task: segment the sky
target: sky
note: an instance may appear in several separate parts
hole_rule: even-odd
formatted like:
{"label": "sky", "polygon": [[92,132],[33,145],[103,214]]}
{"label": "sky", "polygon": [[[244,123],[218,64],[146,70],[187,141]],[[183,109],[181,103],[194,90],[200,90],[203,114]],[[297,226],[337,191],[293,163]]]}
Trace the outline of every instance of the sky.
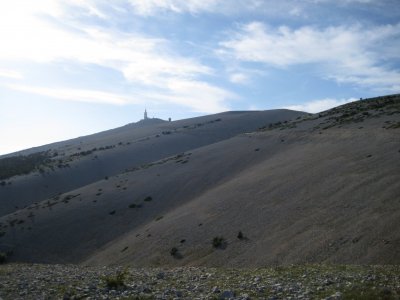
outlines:
{"label": "sky", "polygon": [[0,0],[0,155],[27,148],[107,130],[140,120],[146,108],[150,117],[175,120],[231,110],[260,110],[286,108],[314,113],[358,99],[400,92],[400,0],[113,0]]}

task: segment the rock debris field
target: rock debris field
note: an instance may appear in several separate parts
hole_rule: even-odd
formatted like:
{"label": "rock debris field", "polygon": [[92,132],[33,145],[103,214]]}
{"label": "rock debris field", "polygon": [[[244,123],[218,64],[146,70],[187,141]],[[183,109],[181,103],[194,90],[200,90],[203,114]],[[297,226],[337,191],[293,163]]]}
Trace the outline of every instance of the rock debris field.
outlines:
{"label": "rock debris field", "polygon": [[248,269],[223,269],[196,267],[185,267],[169,269],[157,268],[87,267],[70,265],[10,264],[0,265],[0,299],[12,299],[400,299],[400,266],[366,266],[316,265],[294,266]]}

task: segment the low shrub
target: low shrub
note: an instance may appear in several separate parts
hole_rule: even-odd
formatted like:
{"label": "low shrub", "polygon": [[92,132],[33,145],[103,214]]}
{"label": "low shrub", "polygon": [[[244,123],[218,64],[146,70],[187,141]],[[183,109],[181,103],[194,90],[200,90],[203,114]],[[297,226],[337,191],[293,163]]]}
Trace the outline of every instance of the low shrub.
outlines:
{"label": "low shrub", "polygon": [[7,254],[3,252],[0,252],[0,264],[6,263],[5,262],[7,258]]}
{"label": "low shrub", "polygon": [[170,253],[171,256],[176,256],[178,253],[178,249],[176,247],[172,247],[174,248],[171,248]]}
{"label": "low shrub", "polygon": [[108,289],[117,289],[126,287],[124,282],[126,278],[127,272],[125,271],[123,272],[118,272],[115,276],[111,276],[111,275],[104,278],[106,285]]}
{"label": "low shrub", "polygon": [[225,249],[227,244],[225,239],[221,236],[216,236],[218,237],[214,237],[212,241],[212,244],[214,248]]}

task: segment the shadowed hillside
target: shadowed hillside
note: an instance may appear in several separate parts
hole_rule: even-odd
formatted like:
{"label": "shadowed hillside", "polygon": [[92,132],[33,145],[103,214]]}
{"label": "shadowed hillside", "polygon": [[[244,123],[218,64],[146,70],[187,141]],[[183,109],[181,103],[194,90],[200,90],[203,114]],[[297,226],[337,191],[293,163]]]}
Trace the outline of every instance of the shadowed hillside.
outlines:
{"label": "shadowed hillside", "polygon": [[[78,174],[83,177],[90,170],[101,175],[98,181],[94,175],[87,185],[76,185],[69,190],[35,203],[26,196],[26,207],[0,218],[2,235],[0,242],[3,251],[13,251],[10,260],[30,262],[62,262],[100,265],[109,264],[126,264],[136,266],[167,266],[190,265],[225,266],[253,266],[313,262],[385,264],[400,264],[400,201],[400,96],[396,95],[354,102],[313,116],[292,112],[292,120],[277,120],[265,119],[259,130],[242,130],[253,118],[244,113],[213,116],[200,122],[183,121],[154,128],[136,139],[148,138],[142,143],[127,145],[126,138],[120,147],[94,152],[63,163],[76,164],[76,174],[68,176],[57,170],[39,178],[53,178],[59,173],[59,181],[69,180]],[[127,160],[131,151],[137,155],[140,144],[144,153],[151,153],[154,139],[155,155],[136,163],[120,164],[120,160]],[[109,159],[109,165],[104,162],[108,175],[93,169],[94,155]],[[159,148],[168,144],[170,148],[181,140],[186,147],[174,152],[159,152]],[[116,131],[101,134],[112,145],[121,138]],[[58,156],[62,150],[69,159],[78,150],[73,146],[57,149]],[[80,151],[101,146],[95,135]],[[18,184],[18,177],[1,189],[8,189],[9,197],[13,192],[12,187]],[[230,117],[233,125],[223,127],[225,117]],[[21,176],[21,184],[28,181],[31,175]],[[170,143],[157,143],[171,138]],[[206,136],[207,142],[199,143]]]}
{"label": "shadowed hillside", "polygon": [[16,155],[0,159],[0,197],[1,201],[0,210],[0,215],[10,213],[26,206],[112,176],[131,169],[186,151],[227,139],[244,132],[254,131],[261,126],[279,121],[289,120],[305,113],[286,110],[272,110],[270,111],[238,112],[230,112],[171,122],[167,122],[157,119],[149,119],[100,133],[63,142],[48,145],[20,152]]}

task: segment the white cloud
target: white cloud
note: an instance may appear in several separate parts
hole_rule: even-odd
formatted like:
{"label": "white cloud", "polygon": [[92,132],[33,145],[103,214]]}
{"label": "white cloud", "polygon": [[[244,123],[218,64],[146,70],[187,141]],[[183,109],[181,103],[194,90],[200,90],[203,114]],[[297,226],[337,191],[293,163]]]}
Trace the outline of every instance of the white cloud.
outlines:
{"label": "white cloud", "polygon": [[194,14],[205,13],[213,13],[229,15],[230,14],[243,15],[243,12],[248,12],[271,16],[295,17],[297,18],[304,15],[305,11],[312,12],[316,10],[320,6],[325,4],[339,6],[347,6],[351,4],[361,5],[365,4],[369,5],[379,3],[377,0],[306,0],[301,1],[295,0],[234,0],[236,1],[228,0],[129,0],[130,5],[137,14],[145,16],[154,16],[161,12],[170,12],[179,14],[188,13]]}
{"label": "white cloud", "polygon": [[5,86],[13,90],[44,96],[52,98],[70,101],[74,101],[94,103],[104,103],[109,104],[120,105],[132,103],[141,103],[133,98],[120,95],[96,90],[57,88],[52,88],[32,86],[17,84],[7,84]]}
{"label": "white cloud", "polygon": [[0,39],[8,41],[0,49],[0,60],[26,60],[45,63],[61,60],[67,60],[99,65],[113,68],[127,75],[127,79],[147,83],[150,78],[154,79],[165,76],[192,76],[198,74],[211,73],[210,69],[191,59],[182,57],[163,54],[169,52],[167,40],[157,39],[111,31],[101,30],[89,27],[81,28],[77,31],[66,31],[38,18],[34,18],[30,21],[25,21],[26,26],[15,31],[11,31],[6,25],[0,27]]}
{"label": "white cloud", "polygon": [[[109,17],[92,1],[74,0],[70,2],[61,0],[55,1],[46,0],[37,4],[27,0],[16,0],[4,5],[0,11],[0,40],[5,41],[0,48],[0,61],[15,62],[33,62],[41,64],[50,64],[59,61],[86,64],[93,64],[113,69],[121,73],[129,83],[136,87],[138,99],[144,101],[148,98],[149,90],[154,89],[158,92],[168,94],[168,101],[186,105],[194,110],[204,112],[226,107],[225,103],[232,94],[222,89],[200,80],[199,76],[210,75],[214,73],[213,69],[190,57],[186,57],[175,54],[169,41],[161,38],[153,38],[139,34],[123,32],[110,28],[90,26],[70,16],[71,5],[81,8],[89,14],[105,19]],[[46,87],[25,87],[24,92],[38,93],[56,98],[71,99],[88,99],[92,101],[120,104],[124,103],[123,98],[91,91],[87,94],[80,90],[76,93],[67,89],[50,89]],[[182,100],[183,88],[176,88],[188,86],[188,81],[193,88],[205,87],[203,93],[199,90],[196,96],[197,100]],[[175,7],[173,1],[131,1],[140,6],[162,6]],[[201,8],[205,2],[199,1],[182,2],[176,3],[194,11]],[[200,99],[201,94],[208,98]],[[211,5],[213,1],[205,1]],[[54,22],[52,18],[56,18],[58,22]],[[184,95],[189,98],[189,94]]]}
{"label": "white cloud", "polygon": [[338,4],[342,5],[355,3],[357,4],[362,3],[360,4],[369,3],[380,2],[376,0],[339,0],[341,1],[335,0],[309,0],[310,2],[319,3],[331,3]]}
{"label": "white cloud", "polygon": [[172,100],[173,102],[192,107],[198,112],[203,112],[213,113],[221,111],[228,110],[228,108],[224,103],[227,98],[234,99],[235,95],[223,89],[204,82],[185,80],[174,80],[169,80],[168,87],[171,92]]}
{"label": "white cloud", "polygon": [[[153,16],[161,12],[169,12],[181,14],[186,13],[194,14],[205,13],[213,13],[229,15],[230,14],[243,14],[243,12],[261,12],[269,14],[272,9],[275,13],[276,6],[282,7],[280,5],[281,0],[278,3],[274,0],[237,0],[233,1],[229,0],[129,0],[129,3],[137,14],[147,16]],[[285,5],[289,5],[286,2],[293,6],[292,0],[288,1],[285,0]]]}
{"label": "white cloud", "polygon": [[385,59],[385,53],[400,60],[400,53],[395,51],[400,45],[400,24],[375,27],[370,29],[363,29],[359,26],[351,27],[330,27],[323,29],[311,27],[302,27],[295,30],[285,26],[275,28],[269,27],[259,22],[252,22],[240,27],[231,39],[220,43],[221,47],[217,52],[223,57],[230,57],[240,61],[263,63],[276,68],[287,68],[293,65],[308,64],[313,64],[319,67],[321,76],[345,83],[349,83],[392,92],[398,90],[400,83],[400,72],[396,69],[389,68],[382,63]]}
{"label": "white cloud", "polygon": [[218,4],[222,2],[221,0],[129,0],[130,3],[137,13],[144,15],[151,15],[161,10],[167,11],[171,11],[176,13],[180,13],[187,12],[194,13],[213,10]]}
{"label": "white cloud", "polygon": [[22,79],[23,77],[23,76],[20,72],[13,70],[4,69],[0,69],[0,77],[3,77],[13,79]]}
{"label": "white cloud", "polygon": [[245,84],[249,82],[249,76],[247,74],[241,73],[234,73],[229,76],[229,80],[233,83],[240,84]]}
{"label": "white cloud", "polygon": [[297,105],[293,105],[284,107],[284,108],[298,111],[302,111],[312,113],[316,113],[324,111],[334,107],[342,105],[351,102],[358,100],[354,98],[346,99],[337,99],[328,98],[324,99],[316,100]]}
{"label": "white cloud", "polygon": [[[296,0],[234,0],[236,1],[228,0],[129,0],[130,5],[137,14],[144,16],[154,16],[162,12],[170,12],[178,14],[188,13],[193,14],[208,13],[228,15],[243,15],[244,12],[249,13],[254,13],[272,16],[279,14],[287,17],[287,11],[290,10],[291,15],[298,17],[301,12],[301,7],[307,3],[300,3]],[[292,8],[296,6],[296,10]]]}
{"label": "white cloud", "polygon": [[74,101],[92,103],[100,103],[117,105],[136,104],[142,104],[146,102],[169,102],[190,108],[196,112],[214,113],[230,109],[225,104],[225,98],[235,99],[235,95],[223,89],[216,87],[204,82],[178,79],[171,79],[166,83],[167,87],[156,91],[149,89],[142,90],[138,93],[129,96],[96,90],[65,88],[55,88],[32,86],[21,84],[4,84],[3,86],[13,90],[67,101]]}

